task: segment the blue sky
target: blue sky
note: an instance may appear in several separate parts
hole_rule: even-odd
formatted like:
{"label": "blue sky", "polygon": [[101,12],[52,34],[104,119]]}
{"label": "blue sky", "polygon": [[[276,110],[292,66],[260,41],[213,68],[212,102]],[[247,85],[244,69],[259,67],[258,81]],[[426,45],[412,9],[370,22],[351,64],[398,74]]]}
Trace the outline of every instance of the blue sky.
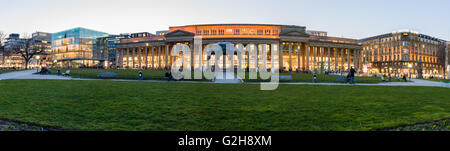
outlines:
{"label": "blue sky", "polygon": [[346,37],[358,39],[390,32],[401,29],[409,29],[450,41],[450,0],[444,0],[308,0],[1,0],[0,11],[0,30],[10,33],[31,33],[37,31],[56,32],[75,27],[84,27],[110,33],[111,34],[139,32],[154,32],[158,30],[166,30],[169,26],[216,23],[253,23],[276,24],[286,24],[306,26],[309,30],[317,30],[328,31],[330,36]]}

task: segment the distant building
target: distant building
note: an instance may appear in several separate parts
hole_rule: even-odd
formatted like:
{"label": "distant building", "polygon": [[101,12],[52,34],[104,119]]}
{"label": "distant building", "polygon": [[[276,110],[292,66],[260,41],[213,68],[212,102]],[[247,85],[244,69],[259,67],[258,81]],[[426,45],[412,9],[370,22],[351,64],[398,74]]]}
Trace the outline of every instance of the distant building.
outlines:
{"label": "distant building", "polygon": [[121,39],[128,38],[131,36],[128,34],[121,34],[119,35],[110,35],[107,37],[103,37],[97,38],[97,48],[103,55],[105,61],[106,61],[104,65],[109,67],[115,65],[116,59],[116,44],[119,44]]}
{"label": "distant building", "polygon": [[5,68],[23,68],[24,66],[24,61],[21,55],[18,54],[14,52],[13,48],[20,46],[18,45],[23,45],[26,40],[27,39],[20,38],[20,34],[12,33],[14,34],[10,34],[8,38],[4,45],[2,57],[2,67]]}
{"label": "distant building", "polygon": [[165,30],[161,31],[156,31],[156,36],[163,36],[167,34],[168,32],[169,34],[169,30]]}
{"label": "distant building", "polygon": [[109,35],[106,33],[97,31],[79,27],[55,33],[52,36],[52,58],[55,66],[60,67],[79,67],[98,66],[104,59],[103,54],[98,51],[96,42],[98,37],[106,37]]}
{"label": "distant building", "polygon": [[445,61],[445,41],[440,39],[416,32],[408,30],[403,30],[367,38],[360,40],[360,44],[363,46],[363,56],[362,61],[369,73],[380,73],[386,75],[398,76],[407,75],[413,77],[442,77],[444,72]]}
{"label": "distant building", "polygon": [[130,36],[130,38],[137,38],[144,37],[148,37],[152,36],[152,34],[147,32],[143,32],[139,33],[132,33]]}
{"label": "distant building", "polygon": [[313,36],[326,37],[327,37],[327,32],[323,31],[317,31],[311,30],[307,30],[306,33]]}
{"label": "distant building", "polygon": [[20,39],[20,34],[15,33],[11,33],[13,34],[10,34],[8,38],[7,39],[7,40],[14,39]]}

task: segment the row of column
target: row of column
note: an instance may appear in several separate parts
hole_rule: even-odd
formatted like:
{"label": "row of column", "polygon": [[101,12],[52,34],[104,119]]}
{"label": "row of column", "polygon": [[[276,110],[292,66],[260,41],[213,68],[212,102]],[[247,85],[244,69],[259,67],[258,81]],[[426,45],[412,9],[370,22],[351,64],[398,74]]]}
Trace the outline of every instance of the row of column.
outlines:
{"label": "row of column", "polygon": [[168,52],[169,47],[166,45],[162,45],[160,46],[151,46],[139,47],[121,48],[117,48],[116,53],[116,64],[118,68],[142,68],[163,69],[167,69],[170,60]]}
{"label": "row of column", "polygon": [[[282,66],[281,70],[282,69],[286,71],[314,71],[315,69],[320,71],[322,66],[324,67],[323,71],[334,72],[341,72],[348,71],[352,67],[358,70],[362,70],[362,65],[361,61],[362,57],[359,49],[342,48],[338,48],[329,46],[312,46],[307,43],[284,42],[280,47],[280,53],[283,57],[279,59]],[[293,63],[296,62],[296,65]]]}
{"label": "row of column", "polygon": [[[291,71],[313,71],[316,69],[320,70],[323,63],[324,71],[329,71],[342,72],[347,71],[351,66],[357,70],[362,70],[361,56],[358,49],[355,49],[317,46],[311,46],[307,43],[294,43],[286,42],[282,44],[279,44],[279,64],[280,70]],[[135,47],[125,48],[118,48],[115,53],[118,54],[116,61],[116,65],[120,68],[142,68],[144,67],[152,69],[170,69],[173,62],[176,57],[169,56],[169,45],[163,45],[161,46]],[[269,47],[267,55],[270,56],[273,48]],[[190,59],[190,64],[194,69],[194,59]],[[201,55],[202,63],[204,60],[203,55]],[[193,58],[195,54],[190,54],[191,58]],[[271,60],[263,66],[267,66]],[[296,60],[296,65],[295,67],[294,60]],[[191,44],[190,48],[194,48]]]}

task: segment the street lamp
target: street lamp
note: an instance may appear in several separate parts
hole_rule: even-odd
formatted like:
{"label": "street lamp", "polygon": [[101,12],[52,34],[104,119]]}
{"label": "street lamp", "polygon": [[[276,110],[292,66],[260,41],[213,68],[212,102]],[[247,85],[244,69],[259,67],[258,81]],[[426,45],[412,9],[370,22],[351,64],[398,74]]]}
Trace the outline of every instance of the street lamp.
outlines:
{"label": "street lamp", "polygon": [[37,72],[39,72],[40,56],[38,54],[35,58],[37,60],[37,64],[38,68],[37,66]]}

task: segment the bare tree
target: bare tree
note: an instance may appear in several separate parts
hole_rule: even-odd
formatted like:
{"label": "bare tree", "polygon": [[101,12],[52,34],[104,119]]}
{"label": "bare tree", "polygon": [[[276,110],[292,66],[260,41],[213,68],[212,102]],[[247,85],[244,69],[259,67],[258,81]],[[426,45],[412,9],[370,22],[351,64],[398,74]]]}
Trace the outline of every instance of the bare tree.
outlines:
{"label": "bare tree", "polygon": [[42,54],[47,48],[47,46],[41,42],[37,40],[29,39],[25,39],[25,40],[12,45],[13,46],[9,47],[10,51],[12,51],[12,53],[15,53],[21,55],[25,62],[25,69],[28,69],[28,65],[32,58],[37,55]]}

